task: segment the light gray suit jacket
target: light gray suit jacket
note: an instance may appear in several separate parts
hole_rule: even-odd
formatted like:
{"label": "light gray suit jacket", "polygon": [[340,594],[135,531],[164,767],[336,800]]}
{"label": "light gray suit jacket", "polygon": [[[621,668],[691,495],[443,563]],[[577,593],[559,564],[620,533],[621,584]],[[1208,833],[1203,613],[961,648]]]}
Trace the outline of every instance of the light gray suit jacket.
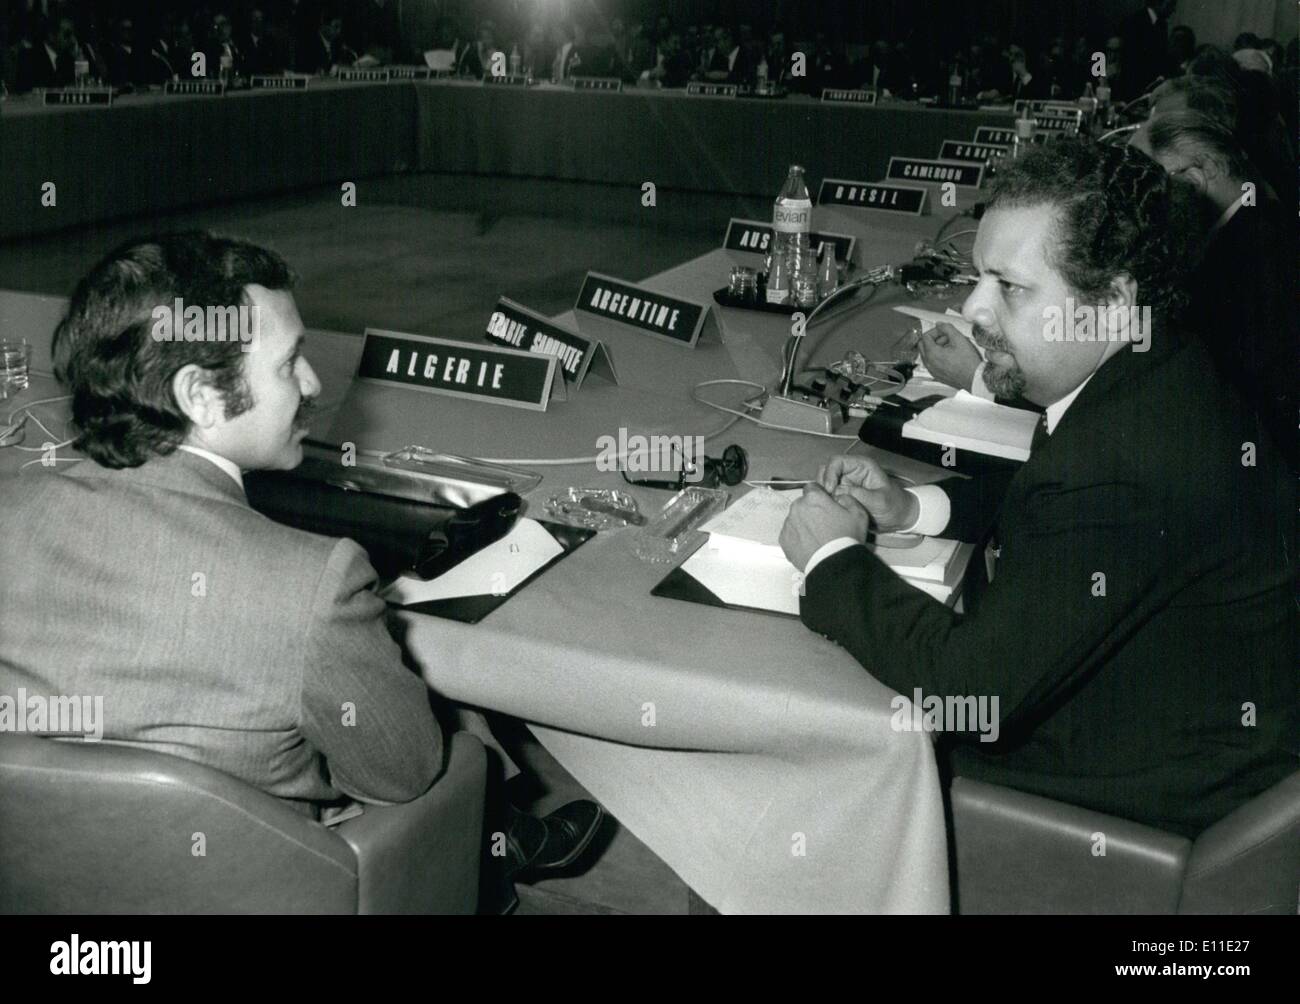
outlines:
{"label": "light gray suit jacket", "polygon": [[376,575],[358,544],[286,528],[252,510],[235,480],[205,458],[179,451],[132,469],[110,470],[87,460],[56,473],[36,467],[0,482],[0,694],[103,696],[105,739],[195,760],[222,770],[308,811],[346,795],[370,803],[410,801],[429,787],[442,766],[441,737],[423,681],[406,669],[384,622],[385,605],[373,592]]}

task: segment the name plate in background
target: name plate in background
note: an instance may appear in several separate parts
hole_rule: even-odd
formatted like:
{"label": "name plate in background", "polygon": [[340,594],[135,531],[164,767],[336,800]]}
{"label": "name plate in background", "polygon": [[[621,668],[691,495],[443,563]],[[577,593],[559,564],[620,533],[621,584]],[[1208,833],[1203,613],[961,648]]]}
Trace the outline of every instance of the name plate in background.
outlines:
{"label": "name plate in background", "polygon": [[573,86],[575,90],[596,90],[622,92],[624,82],[619,78],[593,77],[573,77]]}
{"label": "name plate in background", "polygon": [[919,216],[925,213],[927,192],[925,188],[829,178],[823,180],[818,192],[817,206],[841,206],[885,211]]}
{"label": "name plate in background", "polygon": [[383,69],[342,69],[338,71],[337,79],[342,82],[388,82],[391,76],[389,68]]}
{"label": "name plate in background", "polygon": [[738,96],[738,85],[734,84],[695,82],[689,82],[687,88],[687,94],[691,96],[703,96],[734,97]]}
{"label": "name plate in background", "polygon": [[520,74],[509,74],[495,75],[488,73],[483,78],[483,83],[507,86],[527,86],[528,82],[528,76]]}
{"label": "name plate in background", "polygon": [[1014,142],[1015,128],[1005,128],[982,126],[976,129],[973,142],[977,144],[988,144],[1009,146]]}
{"label": "name plate in background", "polygon": [[957,140],[945,140],[942,144],[938,159],[947,160],[957,160],[984,163],[992,159],[1004,157],[1009,153],[1010,147],[1005,145],[975,143]]}
{"label": "name plate in background", "polygon": [[[724,249],[765,255],[769,250],[774,232],[772,225],[759,221],[737,218],[731,218],[724,239]],[[810,243],[814,250],[825,242],[835,247],[837,260],[843,262],[850,261],[856,245],[856,236],[843,234],[813,231],[810,235]]]}
{"label": "name plate in background", "polygon": [[113,93],[109,88],[92,90],[45,90],[43,102],[46,105],[58,105],[107,106],[112,104]]}
{"label": "name plate in background", "polygon": [[430,68],[413,67],[408,66],[404,67],[389,67],[388,71],[392,80],[428,80],[433,72]]}
{"label": "name plate in background", "polygon": [[220,81],[200,80],[183,80],[181,81],[168,81],[164,87],[164,93],[168,95],[186,95],[223,96],[226,91],[226,85]]}
{"label": "name plate in background", "polygon": [[558,358],[492,345],[473,344],[432,337],[367,328],[356,378],[361,381],[545,412],[552,395],[563,398],[563,378],[558,373]]}
{"label": "name plate in background", "polygon": [[984,165],[963,162],[899,157],[890,158],[886,179],[938,185],[950,182],[960,187],[978,188],[983,181]]}
{"label": "name plate in background", "polygon": [[1057,112],[1050,110],[1032,113],[1037,130],[1055,133],[1078,133],[1082,120],[1082,112],[1076,109],[1072,112]]}
{"label": "name plate in background", "polygon": [[505,297],[500,297],[488,322],[485,334],[488,340],[532,353],[557,357],[563,378],[577,390],[589,372],[599,372],[615,384],[618,380],[608,348],[598,339],[587,338],[555,324],[544,317]]}
{"label": "name plate in background", "polygon": [[1032,114],[1044,111],[1049,111],[1075,113],[1079,111],[1079,105],[1075,102],[1069,101],[1040,99],[1034,100],[1021,99],[1014,102],[1013,107],[1014,112],[1018,116],[1027,109]]}
{"label": "name plate in background", "polygon": [[255,89],[304,89],[308,87],[309,80],[308,76],[276,76],[263,75],[250,77],[251,87]]}
{"label": "name plate in background", "polygon": [[872,106],[877,103],[877,92],[873,90],[824,88],[821,95],[821,101],[829,103],[848,103]]}
{"label": "name plate in background", "polygon": [[708,312],[706,305],[646,290],[637,284],[617,279],[594,272],[588,272],[581,288],[574,310],[624,324],[638,331],[693,348],[696,344]]}

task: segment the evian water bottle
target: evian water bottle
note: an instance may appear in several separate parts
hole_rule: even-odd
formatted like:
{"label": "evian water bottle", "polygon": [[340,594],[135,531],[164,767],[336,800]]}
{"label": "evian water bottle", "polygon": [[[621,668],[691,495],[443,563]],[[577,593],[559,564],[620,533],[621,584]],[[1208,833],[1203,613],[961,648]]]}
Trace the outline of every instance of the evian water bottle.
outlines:
{"label": "evian water bottle", "polygon": [[785,275],[789,277],[806,270],[812,261],[810,241],[812,204],[804,178],[804,168],[793,164],[774,205],[773,218],[774,239],[772,252],[773,272],[778,261],[783,262]]}

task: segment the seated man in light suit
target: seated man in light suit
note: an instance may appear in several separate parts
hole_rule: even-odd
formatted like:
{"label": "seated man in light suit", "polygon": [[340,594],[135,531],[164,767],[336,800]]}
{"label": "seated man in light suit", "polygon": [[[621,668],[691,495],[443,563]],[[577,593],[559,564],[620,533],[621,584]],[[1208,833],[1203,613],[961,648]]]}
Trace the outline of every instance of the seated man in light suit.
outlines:
{"label": "seated man in light suit", "polygon": [[[1258,438],[1250,413],[1198,346],[1163,323],[1180,300],[1177,206],[1167,175],[1136,151],[1064,139],[1029,154],[999,175],[974,246],[979,279],[961,311],[988,352],[988,380],[1000,396],[1022,395],[1047,409],[1030,459],[1011,476],[959,479],[906,490],[867,457],[835,457],[792,508],[780,538],[788,559],[806,574],[800,614],[807,627],[845,646],[875,677],[906,696],[985,698],[1000,720],[1000,738],[988,744],[954,731],[940,736],[939,752],[956,772],[1192,836],[1297,769],[1297,616],[1291,591],[1296,572],[1294,487],[1272,443]],[[960,614],[906,584],[862,545],[870,521],[881,531],[910,531],[991,545],[992,577],[981,592],[970,575]],[[1097,310],[1097,340],[1063,340],[1052,327],[1071,299]],[[1139,342],[1130,307],[1148,307],[1153,321]]]}
{"label": "seated man in light suit", "polygon": [[[9,530],[0,585],[0,694],[103,695],[104,740],[191,759],[240,778],[316,818],[348,798],[380,804],[409,801],[427,790],[442,770],[442,739],[424,683],[407,669],[385,626],[385,605],[374,593],[376,574],[357,543],[310,534],[274,522],[248,507],[241,470],[292,468],[301,462],[308,415],[321,384],[302,352],[304,335],[285,261],[266,249],[201,233],[183,233],[129,244],[109,254],[79,284],[53,342],[56,372],[71,396],[78,448],[90,458],[56,473],[37,467],[0,482],[0,508]],[[588,843],[602,811],[592,802],[573,802],[544,821],[502,807],[507,874],[571,863]],[[163,321],[176,304],[203,308],[203,339],[184,340],[178,316],[169,332]],[[245,308],[241,336],[219,339],[207,307]]]}

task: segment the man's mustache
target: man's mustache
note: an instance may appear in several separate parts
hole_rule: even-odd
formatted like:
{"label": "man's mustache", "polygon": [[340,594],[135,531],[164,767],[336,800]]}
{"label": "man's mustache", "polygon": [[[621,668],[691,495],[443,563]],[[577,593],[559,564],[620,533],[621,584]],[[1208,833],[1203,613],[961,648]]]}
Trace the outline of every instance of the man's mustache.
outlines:
{"label": "man's mustache", "polygon": [[992,332],[977,324],[972,324],[972,336],[977,345],[988,351],[996,351],[1011,354],[1009,344],[1001,334]]}

